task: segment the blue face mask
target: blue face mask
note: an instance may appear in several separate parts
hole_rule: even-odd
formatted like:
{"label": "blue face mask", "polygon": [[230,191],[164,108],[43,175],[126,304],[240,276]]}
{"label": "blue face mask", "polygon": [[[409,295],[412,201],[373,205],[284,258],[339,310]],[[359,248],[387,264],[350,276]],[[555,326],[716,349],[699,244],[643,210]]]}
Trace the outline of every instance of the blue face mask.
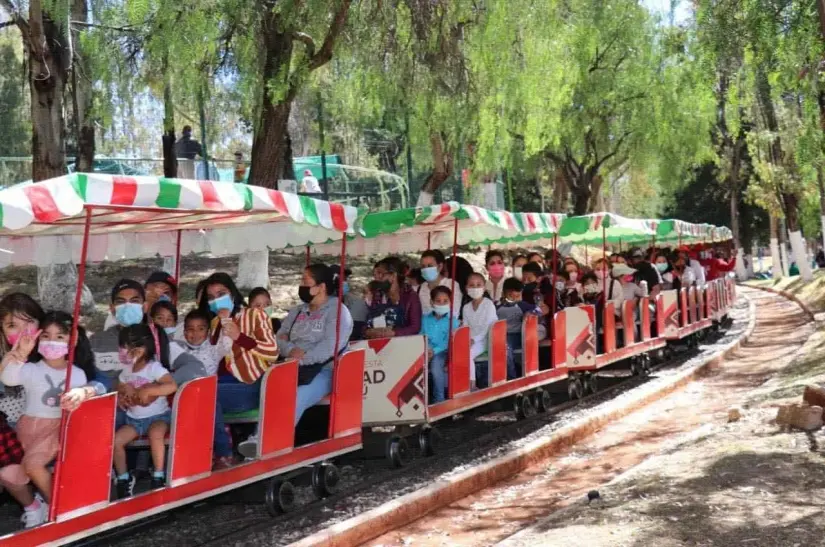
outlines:
{"label": "blue face mask", "polygon": [[421,275],[425,281],[430,282],[435,281],[438,277],[438,269],[435,267],[426,267],[421,269]]}
{"label": "blue face mask", "polygon": [[350,289],[349,283],[347,282],[343,282],[342,287],[343,295],[347,295],[349,293]]}
{"label": "blue face mask", "polygon": [[168,295],[164,294],[158,298],[158,301],[163,302],[171,302],[171,298]]}
{"label": "blue face mask", "polygon": [[115,318],[120,325],[126,327],[138,324],[142,321],[144,316],[143,307],[141,304],[133,303],[124,303],[115,307]]}
{"label": "blue face mask", "polygon": [[234,309],[234,302],[230,294],[226,294],[218,298],[209,301],[209,307],[212,312],[216,314],[222,310],[230,310]]}
{"label": "blue face mask", "polygon": [[440,316],[443,315],[449,314],[450,310],[450,306],[451,305],[448,304],[444,305],[433,305],[433,309],[434,313]]}
{"label": "blue face mask", "polygon": [[172,336],[176,333],[177,329],[177,327],[168,327],[164,328],[164,330],[167,335]]}

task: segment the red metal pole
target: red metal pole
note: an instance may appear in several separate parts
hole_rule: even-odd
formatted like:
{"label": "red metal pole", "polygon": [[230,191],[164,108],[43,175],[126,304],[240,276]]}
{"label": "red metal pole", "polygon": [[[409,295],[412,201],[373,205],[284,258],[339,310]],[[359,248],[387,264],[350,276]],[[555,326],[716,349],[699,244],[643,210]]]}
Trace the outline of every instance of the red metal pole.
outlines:
{"label": "red metal pole", "polygon": [[607,263],[606,238],[606,229],[603,225],[602,229],[603,233],[603,269],[604,275],[602,280],[603,282],[603,296],[605,300],[605,306],[607,302],[607,291],[606,287],[607,273],[609,271]]}
{"label": "red metal pole", "polygon": [[431,232],[428,232],[427,235],[427,250],[430,250],[431,248]]}
{"label": "red metal pole", "polygon": [[[333,356],[333,380],[337,371],[335,369],[338,363],[338,356],[340,344],[340,323],[343,304],[343,294],[344,272],[346,264],[346,258],[347,234],[343,233],[341,249],[340,270],[338,280],[338,296],[336,321],[335,344]],[[334,416],[330,415],[328,435],[331,439],[334,434]],[[335,410],[335,405],[330,405],[330,411],[332,414]],[[335,382],[333,381],[333,391],[335,388]]]}
{"label": "red metal pole", "polygon": [[[72,332],[71,330],[64,394],[71,388],[71,378],[72,370],[78,338],[78,329],[80,317],[81,301],[86,271],[86,267],[92,212],[92,207],[87,207],[81,251],[73,313]],[[64,434],[69,413],[63,409],[61,413],[61,424],[59,432],[59,450],[56,460],[49,511],[49,520],[53,522],[56,518],[60,488],[61,471],[64,451]]]}
{"label": "red metal pole", "polygon": [[[307,268],[310,264],[310,245],[306,245],[306,252],[305,265]],[[343,239],[346,240],[346,234]]]}
{"label": "red metal pole", "polygon": [[554,317],[556,311],[557,295],[556,291],[557,269],[557,234],[554,234],[553,241],[553,251],[551,263],[552,274],[551,301],[551,306],[549,312],[549,317],[548,321],[549,325],[550,339],[552,343],[555,340],[554,333],[555,324]]}
{"label": "red metal pole", "polygon": [[449,340],[451,340],[452,330],[452,322],[454,315],[454,301],[456,282],[457,258],[457,244],[458,222],[457,217],[454,221],[454,238],[452,255],[451,276],[451,291],[452,295],[450,305]]}
{"label": "red metal pole", "polygon": [[[176,283],[178,283],[178,288],[180,287],[181,255],[182,229],[177,231],[176,246],[175,269],[174,275]],[[178,290],[175,293],[175,304],[177,307],[178,301]]]}

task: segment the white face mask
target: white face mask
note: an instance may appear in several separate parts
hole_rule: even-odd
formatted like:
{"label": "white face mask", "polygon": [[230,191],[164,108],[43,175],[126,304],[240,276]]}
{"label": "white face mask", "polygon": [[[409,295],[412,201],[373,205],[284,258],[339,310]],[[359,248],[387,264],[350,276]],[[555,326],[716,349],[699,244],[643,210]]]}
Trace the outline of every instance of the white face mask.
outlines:
{"label": "white face mask", "polygon": [[513,268],[513,277],[514,277],[519,280],[522,280],[522,270],[523,270],[521,266],[518,266]]}
{"label": "white face mask", "polygon": [[594,272],[596,276],[599,280],[601,280],[605,279],[606,275],[606,274],[605,270],[599,269],[598,270],[594,270]]}
{"label": "white face mask", "polygon": [[576,282],[578,277],[578,273],[574,271],[575,272],[569,272],[569,276],[570,282],[574,283]]}
{"label": "white face mask", "polygon": [[585,285],[583,289],[585,294],[595,294],[599,292],[599,288],[598,285],[592,284],[587,284],[589,285]]}
{"label": "white face mask", "polygon": [[563,281],[557,281],[555,287],[557,291],[564,291],[565,289],[565,282]]}
{"label": "white face mask", "polygon": [[467,291],[468,294],[473,300],[477,300],[483,298],[485,290],[484,288],[475,287],[473,288],[468,288]]}

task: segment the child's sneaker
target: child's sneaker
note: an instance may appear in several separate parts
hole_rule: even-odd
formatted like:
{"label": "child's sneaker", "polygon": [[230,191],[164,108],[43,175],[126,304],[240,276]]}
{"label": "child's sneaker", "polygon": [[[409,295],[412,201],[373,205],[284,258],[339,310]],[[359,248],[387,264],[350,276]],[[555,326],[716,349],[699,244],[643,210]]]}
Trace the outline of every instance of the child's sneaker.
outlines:
{"label": "child's sneaker", "polygon": [[162,488],[166,486],[166,476],[157,476],[153,475],[151,479],[151,489],[155,489]]}
{"label": "child's sneaker", "polygon": [[257,433],[249,436],[246,440],[238,444],[238,452],[246,458],[249,459],[253,459],[257,457],[257,449],[259,440]]}
{"label": "child's sneaker", "polygon": [[130,474],[127,479],[117,479],[116,486],[117,498],[121,499],[133,496],[136,479],[134,475]]}
{"label": "child's sneaker", "polygon": [[24,523],[25,528],[32,528],[48,521],[49,506],[44,502],[40,502],[36,508],[31,510],[25,510],[20,520]]}

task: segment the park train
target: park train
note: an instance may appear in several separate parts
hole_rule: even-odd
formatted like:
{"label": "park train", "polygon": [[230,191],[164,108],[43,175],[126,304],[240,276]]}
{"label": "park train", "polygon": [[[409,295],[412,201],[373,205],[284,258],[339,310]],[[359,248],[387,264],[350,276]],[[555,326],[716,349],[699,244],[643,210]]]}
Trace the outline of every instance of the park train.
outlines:
{"label": "park train", "polygon": [[[539,340],[537,318],[528,315],[523,324],[522,377],[506,379],[506,325],[499,321],[490,328],[488,355],[489,388],[469,389],[470,338],[467,326],[451,332],[447,401],[428,404],[427,345],[422,335],[337,344],[342,348],[335,360],[332,392],[328,398],[328,425],[322,440],[296,445],[294,420],[298,364],[290,360],[272,366],[263,377],[259,410],[255,416],[227,417],[227,423],[255,421],[261,429],[257,457],[227,469],[212,470],[213,420],[217,388],[216,377],[199,378],[183,384],[173,397],[167,481],[165,487],[113,502],[112,464],[116,395],[111,393],[87,400],[78,409],[63,414],[49,523],[0,536],[0,546],[62,545],[259,481],[265,481],[266,505],[273,514],[289,508],[292,487],[288,479],[299,471],[309,472],[316,495],[328,495],[338,481],[332,458],[362,449],[362,433],[376,426],[396,426],[386,443],[387,456],[394,465],[402,464],[409,437],[415,439],[425,455],[433,453],[432,430],[440,420],[507,398],[520,418],[551,406],[550,385],[565,382],[572,399],[597,390],[596,375],[605,366],[629,367],[637,375],[649,371],[650,356],[672,342],[690,343],[707,330],[724,323],[736,295],[733,280],[729,277],[688,289],[661,292],[654,300],[625,301],[619,320],[608,302],[598,333],[593,306],[566,308],[551,318],[550,340]],[[563,215],[493,211],[452,202],[428,207],[365,214],[354,207],[243,184],[81,173],[0,191],[0,265],[77,262],[79,274],[75,322],[87,263],[106,259],[175,257],[175,278],[180,278],[180,255],[205,251],[219,256],[272,249],[340,256],[342,269],[348,256],[417,252],[430,248],[555,248],[559,244],[587,245],[603,251],[623,245],[713,243],[730,239],[729,229],[672,220],[637,220],[606,213],[567,218]],[[596,336],[602,336],[602,353],[597,352]]]}

